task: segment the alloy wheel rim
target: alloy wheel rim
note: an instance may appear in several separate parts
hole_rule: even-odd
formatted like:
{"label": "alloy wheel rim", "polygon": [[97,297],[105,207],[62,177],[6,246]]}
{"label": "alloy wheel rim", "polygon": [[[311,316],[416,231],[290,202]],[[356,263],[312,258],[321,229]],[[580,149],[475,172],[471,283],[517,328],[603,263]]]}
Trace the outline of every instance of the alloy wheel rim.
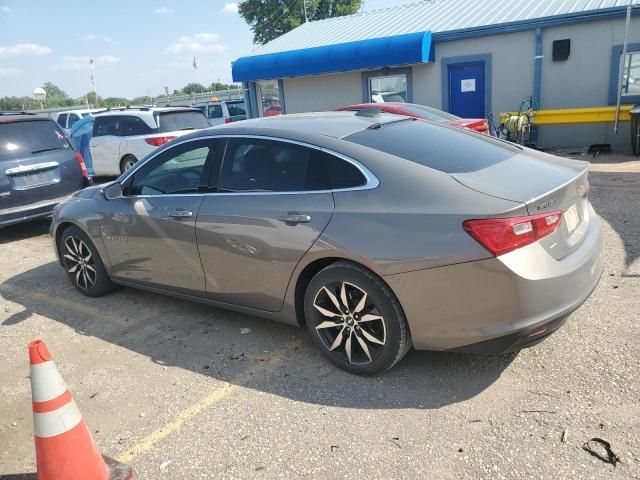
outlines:
{"label": "alloy wheel rim", "polygon": [[83,290],[88,290],[96,285],[97,276],[96,265],[90,250],[83,240],[69,235],[64,241],[65,251],[64,256],[67,272],[74,275],[76,285]]}
{"label": "alloy wheel rim", "polygon": [[133,165],[136,163],[130,160],[127,160],[124,164],[124,171],[126,171],[133,167]]}
{"label": "alloy wheel rim", "polygon": [[386,344],[386,328],[384,319],[372,298],[365,290],[351,283],[343,281],[323,286],[317,293],[314,299],[313,307],[319,314],[319,320],[315,328],[320,338],[327,349],[344,358],[351,364],[361,365],[373,362],[382,352]]}

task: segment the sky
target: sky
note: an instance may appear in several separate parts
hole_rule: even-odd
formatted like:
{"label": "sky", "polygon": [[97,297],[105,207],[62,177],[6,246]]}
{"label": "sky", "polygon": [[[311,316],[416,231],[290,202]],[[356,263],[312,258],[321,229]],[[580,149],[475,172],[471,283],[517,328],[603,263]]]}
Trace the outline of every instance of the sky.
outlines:
{"label": "sky", "polygon": [[[0,0],[0,96],[30,96],[34,88],[48,81],[57,85],[75,98],[92,90],[89,61],[94,58],[96,86],[99,96],[132,98],[136,96],[161,94],[167,86],[170,90],[179,89],[191,81],[208,85],[215,81],[231,83],[231,62],[239,57],[250,54],[253,49],[251,30],[237,12],[237,3],[232,0],[130,0],[92,1],[64,0],[60,2],[41,0]],[[409,2],[409,0],[365,0],[365,11]],[[192,67],[194,55],[197,59],[198,71]]]}

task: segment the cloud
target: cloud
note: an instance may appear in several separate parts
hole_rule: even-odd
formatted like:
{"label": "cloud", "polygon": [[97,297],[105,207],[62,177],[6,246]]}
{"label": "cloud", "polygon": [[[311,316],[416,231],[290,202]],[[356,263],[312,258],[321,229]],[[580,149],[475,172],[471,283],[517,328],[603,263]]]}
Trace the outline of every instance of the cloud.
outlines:
{"label": "cloud", "polygon": [[220,35],[216,33],[200,33],[190,36],[182,36],[178,38],[176,42],[166,48],[164,52],[170,54],[189,53],[223,53],[227,47],[217,42],[219,41]]}
{"label": "cloud", "polygon": [[[54,65],[49,68],[53,71],[66,70],[82,70],[89,69],[91,57],[87,56],[78,56],[64,55],[62,58],[62,62]],[[111,65],[119,62],[121,58],[111,55],[104,55],[102,56],[94,57],[94,61],[96,65]]]}
{"label": "cloud", "polygon": [[11,8],[5,5],[1,6],[0,7],[0,12],[5,13],[9,13],[13,10]]}
{"label": "cloud", "polygon": [[173,8],[164,6],[154,10],[154,13],[157,14],[166,14],[173,13],[175,10]]}
{"label": "cloud", "polygon": [[105,35],[89,34],[84,37],[85,42],[86,41],[92,41],[101,40],[107,43],[112,43],[113,41],[112,37]]}
{"label": "cloud", "polygon": [[232,2],[224,5],[222,12],[227,13],[231,13],[236,14],[238,13],[239,9],[238,3],[234,2]]}
{"label": "cloud", "polygon": [[23,55],[44,55],[52,53],[52,49],[48,47],[33,43],[22,43],[3,47],[5,46],[0,46],[0,57],[14,56]]}
{"label": "cloud", "polygon": [[8,67],[4,67],[0,66],[0,77],[4,77],[15,76],[19,74],[20,70],[16,68]]}

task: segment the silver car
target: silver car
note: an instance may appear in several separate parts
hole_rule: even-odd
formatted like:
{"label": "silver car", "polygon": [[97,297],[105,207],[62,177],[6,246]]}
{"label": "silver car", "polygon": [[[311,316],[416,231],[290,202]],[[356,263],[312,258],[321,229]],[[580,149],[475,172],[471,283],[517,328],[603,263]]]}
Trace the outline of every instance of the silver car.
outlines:
{"label": "silver car", "polygon": [[588,200],[588,163],[560,158],[480,135],[411,118],[365,111],[292,115],[253,120],[198,131],[166,144],[112,183],[83,190],[55,209],[52,230],[60,262],[78,291],[90,296],[104,295],[119,284],[203,302],[307,328],[317,346],[336,366],[357,374],[376,374],[393,367],[411,348],[471,352],[506,352],[535,344],[553,332],[592,293],[603,271],[601,225]]}

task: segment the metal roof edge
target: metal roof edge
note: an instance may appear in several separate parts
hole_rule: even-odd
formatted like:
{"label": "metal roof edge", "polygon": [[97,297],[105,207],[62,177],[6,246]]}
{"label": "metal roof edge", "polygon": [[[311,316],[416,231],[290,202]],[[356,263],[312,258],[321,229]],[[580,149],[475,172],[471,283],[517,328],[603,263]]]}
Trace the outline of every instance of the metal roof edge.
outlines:
{"label": "metal roof edge", "polygon": [[[477,37],[517,32],[536,29],[566,25],[584,23],[601,20],[625,17],[627,6],[622,7],[610,7],[605,9],[593,10],[577,13],[570,13],[558,15],[492,25],[440,32],[432,32],[432,38],[433,43],[439,43]],[[640,15],[640,5],[633,3],[631,15],[635,16]]]}

